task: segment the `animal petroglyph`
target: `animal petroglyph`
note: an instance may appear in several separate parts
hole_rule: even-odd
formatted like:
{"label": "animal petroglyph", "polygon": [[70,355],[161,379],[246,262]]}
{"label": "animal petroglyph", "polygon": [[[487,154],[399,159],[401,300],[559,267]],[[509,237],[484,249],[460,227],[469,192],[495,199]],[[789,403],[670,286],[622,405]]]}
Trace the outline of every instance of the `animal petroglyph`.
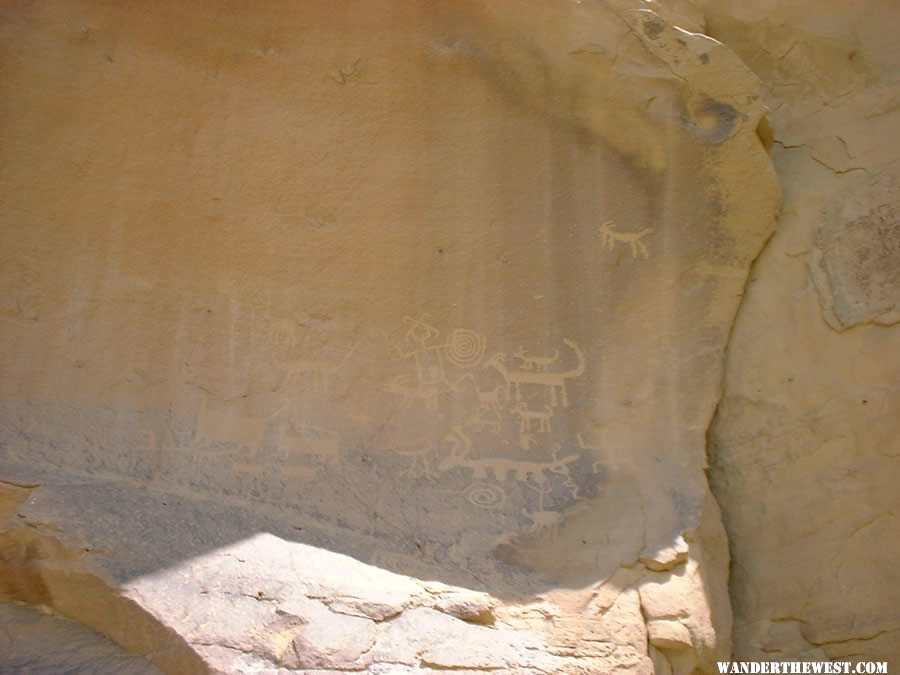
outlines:
{"label": "animal petroglyph", "polygon": [[532,423],[536,423],[537,428],[537,432],[551,432],[551,421],[553,414],[553,408],[549,405],[545,405],[542,410],[538,411],[528,409],[525,402],[520,402],[511,410],[511,415],[519,420],[520,427],[519,429],[520,433],[529,433],[533,431]]}
{"label": "animal petroglyph", "polygon": [[621,243],[630,247],[632,258],[635,259],[639,257],[645,259],[649,259],[649,253],[647,247],[643,241],[643,238],[654,232],[654,228],[645,228],[635,232],[625,232],[617,230],[617,226],[611,221],[606,221],[600,225],[601,239],[601,245],[612,251],[615,247],[616,243]]}
{"label": "animal petroglyph", "polygon": [[521,384],[532,384],[547,387],[550,393],[550,407],[568,407],[568,396],[566,386],[566,380],[574,378],[583,374],[585,370],[585,358],[578,345],[568,339],[562,340],[575,353],[577,360],[576,367],[565,371],[557,372],[549,372],[525,370],[511,370],[507,368],[505,355],[500,353],[494,355],[486,362],[485,367],[491,367],[501,374],[507,384],[506,398],[511,398],[511,389],[514,387],[516,401],[522,401]]}
{"label": "animal petroglyph", "polygon": [[401,475],[416,479],[421,477],[430,480],[438,478],[438,474],[432,469],[431,458],[435,453],[434,443],[430,442],[423,446],[411,449],[391,448],[391,451],[410,460],[410,464],[406,470]]}
{"label": "animal petroglyph", "polygon": [[230,443],[256,451],[262,443],[268,426],[287,406],[288,400],[282,400],[278,408],[268,414],[253,416],[247,414],[251,404],[246,397],[224,401],[215,399],[207,395],[203,397],[196,425],[195,438],[204,441]]}
{"label": "animal petroglyph", "polygon": [[452,446],[449,456],[443,457],[437,468],[442,472],[460,468],[472,470],[474,479],[479,480],[491,477],[501,481],[510,479],[524,481],[531,479],[540,484],[546,481],[552,474],[563,475],[571,479],[568,466],[579,459],[578,455],[571,455],[561,458],[556,457],[556,449],[553,460],[546,462],[529,461],[501,458],[490,458],[474,459],[470,457],[472,449],[471,441],[460,427],[454,427],[452,432],[445,438]]}
{"label": "animal petroglyph", "polygon": [[554,355],[549,357],[545,356],[539,356],[529,355],[525,350],[524,346],[520,346],[516,351],[512,353],[511,358],[520,362],[522,370],[533,370],[542,371],[546,370],[549,366],[558,361],[560,354],[559,349],[555,350]]}
{"label": "animal petroglyph", "polygon": [[545,498],[550,492],[551,488],[543,482],[534,484],[527,480],[524,484],[526,488],[533,490],[538,493],[538,508],[534,512],[522,507],[521,514],[533,523],[529,528],[528,532],[534,532],[543,527],[548,527],[558,522],[561,518],[561,514],[557,511],[547,510],[545,507]]}
{"label": "animal petroglyph", "polygon": [[281,430],[278,440],[278,449],[287,466],[291,465],[295,459],[301,456],[308,456],[321,466],[336,465],[340,464],[340,435],[336,432],[324,430],[309,426],[301,426],[298,430],[288,423]]}
{"label": "animal petroglyph", "polygon": [[556,511],[548,511],[542,510],[532,511],[522,508],[521,512],[523,516],[530,520],[532,523],[528,530],[530,534],[540,529],[549,527],[559,522],[561,518],[561,514]]}

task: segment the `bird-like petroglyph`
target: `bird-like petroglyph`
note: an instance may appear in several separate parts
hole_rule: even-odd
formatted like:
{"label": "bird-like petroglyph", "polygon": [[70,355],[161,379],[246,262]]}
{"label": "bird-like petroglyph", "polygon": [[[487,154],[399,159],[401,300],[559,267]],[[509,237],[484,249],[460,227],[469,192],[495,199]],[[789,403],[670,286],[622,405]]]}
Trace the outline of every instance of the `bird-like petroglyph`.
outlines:
{"label": "bird-like petroglyph", "polygon": [[324,359],[288,359],[278,362],[282,373],[282,377],[279,387],[281,391],[308,391],[316,393],[328,394],[335,374],[346,364],[359,347],[358,342],[336,360]]}

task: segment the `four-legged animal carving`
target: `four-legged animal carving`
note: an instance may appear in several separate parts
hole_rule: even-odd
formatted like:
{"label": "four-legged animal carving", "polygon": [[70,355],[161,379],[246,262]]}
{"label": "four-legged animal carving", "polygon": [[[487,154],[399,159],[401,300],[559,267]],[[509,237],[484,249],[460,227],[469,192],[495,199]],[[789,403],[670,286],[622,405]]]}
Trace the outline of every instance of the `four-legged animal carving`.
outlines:
{"label": "four-legged animal carving", "polygon": [[522,508],[520,513],[531,521],[532,525],[528,528],[527,533],[533,533],[544,528],[548,528],[559,522],[562,518],[562,514],[556,511],[542,510],[532,511]]}
{"label": "four-legged animal carving", "polygon": [[575,342],[564,338],[563,342],[574,352],[577,360],[576,366],[565,371],[552,372],[521,370],[511,370],[506,366],[504,354],[498,353],[486,361],[485,366],[493,368],[504,378],[507,384],[507,399],[511,398],[511,389],[515,386],[515,399],[519,401],[523,400],[521,384],[527,384],[540,385],[548,388],[551,407],[568,407],[568,398],[565,380],[577,377],[583,374],[585,369],[585,361],[584,354]]}
{"label": "four-legged animal carving", "polygon": [[562,458],[555,457],[550,461],[544,462],[499,458],[490,458],[472,459],[470,455],[472,450],[471,440],[462,431],[458,426],[445,438],[452,446],[450,455],[442,459],[437,468],[442,472],[458,468],[472,469],[474,479],[485,479],[491,476],[496,480],[532,480],[540,485],[548,480],[548,474],[564,475],[570,478],[569,465],[578,460],[579,455],[569,455]]}
{"label": "four-legged animal carving", "polygon": [[511,354],[512,358],[519,361],[523,370],[529,370],[544,371],[559,359],[560,353],[558,349],[554,351],[553,356],[539,356],[529,355],[525,350],[524,346],[520,346],[516,351]]}
{"label": "four-legged animal carving", "polygon": [[606,221],[600,225],[601,239],[601,245],[605,245],[609,250],[613,250],[617,242],[630,246],[632,258],[639,258],[648,259],[649,255],[647,247],[641,239],[654,232],[654,228],[647,228],[634,232],[624,232],[616,230],[617,226],[611,221]]}
{"label": "four-legged animal carving", "polygon": [[247,448],[255,454],[262,443],[268,426],[277,420],[288,404],[288,400],[281,400],[275,410],[266,414],[264,404],[259,412],[264,413],[258,416],[247,414],[254,410],[249,396],[230,400],[219,400],[207,395],[202,399],[195,432],[195,438],[204,442],[224,442]]}
{"label": "four-legged animal carving", "polygon": [[411,449],[404,449],[392,448],[391,450],[396,454],[410,459],[410,464],[406,471],[402,474],[411,478],[424,478],[430,480],[436,479],[438,476],[433,469],[431,463],[431,457],[434,453],[434,445],[432,441],[423,446]]}
{"label": "four-legged animal carving", "polygon": [[279,451],[285,460],[288,467],[302,457],[307,456],[321,466],[339,465],[341,457],[341,439],[338,433],[309,426],[297,426],[289,424],[281,429],[278,440]]}
{"label": "four-legged animal carving", "polygon": [[541,411],[529,410],[525,402],[519,402],[511,412],[512,416],[518,418],[520,426],[520,433],[530,433],[532,430],[532,423],[537,422],[537,432],[551,432],[551,419],[553,415],[553,410],[551,406],[545,405]]}

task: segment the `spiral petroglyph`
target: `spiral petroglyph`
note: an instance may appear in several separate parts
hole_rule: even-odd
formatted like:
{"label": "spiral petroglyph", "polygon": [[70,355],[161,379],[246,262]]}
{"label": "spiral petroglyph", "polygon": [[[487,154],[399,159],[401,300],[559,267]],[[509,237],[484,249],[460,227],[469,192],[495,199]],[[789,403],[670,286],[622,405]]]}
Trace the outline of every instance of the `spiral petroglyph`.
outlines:
{"label": "spiral petroglyph", "polygon": [[485,337],[474,331],[467,329],[454,329],[445,347],[445,352],[449,361],[460,368],[471,368],[479,363],[485,351],[486,345]]}
{"label": "spiral petroglyph", "polygon": [[497,509],[502,507],[505,502],[506,498],[505,492],[497,486],[483,483],[474,483],[466,489],[465,494],[466,499],[472,504],[480,508],[489,509]]}

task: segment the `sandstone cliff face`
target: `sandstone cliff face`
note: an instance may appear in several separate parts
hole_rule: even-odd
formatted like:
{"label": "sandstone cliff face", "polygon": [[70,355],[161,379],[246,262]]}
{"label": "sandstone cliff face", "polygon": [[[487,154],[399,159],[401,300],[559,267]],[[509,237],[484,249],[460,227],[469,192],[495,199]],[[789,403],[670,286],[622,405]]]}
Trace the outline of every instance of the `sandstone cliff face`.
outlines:
{"label": "sandstone cliff face", "polygon": [[[707,673],[732,653],[732,602],[735,654],[889,655],[897,620],[889,560],[896,544],[896,362],[897,228],[889,143],[872,142],[872,125],[894,122],[889,44],[873,39],[835,72],[832,59],[855,39],[841,15],[782,16],[778,7],[747,16],[739,6],[619,1],[584,3],[394,1],[247,5],[83,1],[11,4],[2,8],[4,114],[0,267],[0,429],[3,541],[0,593],[76,618],[167,672],[340,672]],[[766,105],[772,108],[773,156],[787,196],[782,229],[751,269],[774,229],[781,191],[767,147]],[[871,351],[850,378],[848,355]],[[732,542],[731,602],[725,523]],[[773,33],[799,58],[794,67]]]}
{"label": "sandstone cliff face", "polygon": [[730,535],[736,654],[749,658],[801,657],[845,659],[854,655],[900,663],[900,579],[896,562],[900,547],[897,515],[900,504],[900,374],[898,312],[900,305],[900,107],[900,52],[894,28],[900,21],[900,8],[889,2],[847,3],[778,2],[750,10],[741,3],[718,2],[707,4],[708,30],[735,50],[768,85],[774,141],[773,158],[784,188],[784,206],[777,232],[755,265],[729,348],[725,391],[710,438],[714,465],[711,479]]}

